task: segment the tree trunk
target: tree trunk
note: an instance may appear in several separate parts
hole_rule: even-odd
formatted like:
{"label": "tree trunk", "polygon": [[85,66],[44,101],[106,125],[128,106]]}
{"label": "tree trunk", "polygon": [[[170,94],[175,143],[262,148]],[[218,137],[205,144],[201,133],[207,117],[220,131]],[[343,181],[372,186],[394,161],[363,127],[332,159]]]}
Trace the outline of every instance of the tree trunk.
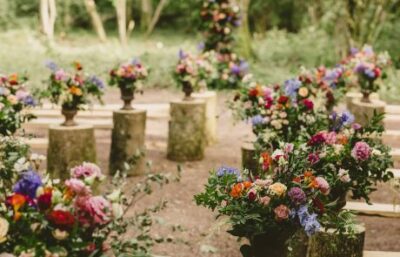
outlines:
{"label": "tree trunk", "polygon": [[53,41],[54,37],[54,30],[57,12],[56,9],[56,4],[55,0],[41,0],[40,3],[40,15],[42,30],[43,33],[47,36],[48,40]]}
{"label": "tree trunk", "polygon": [[143,31],[146,31],[150,26],[152,18],[153,9],[151,0],[141,0],[141,27]]}
{"label": "tree trunk", "polygon": [[115,5],[116,10],[118,25],[119,38],[122,45],[125,46],[127,45],[127,30],[126,7],[126,0],[116,0],[116,7]]}
{"label": "tree trunk", "polygon": [[146,33],[146,36],[149,36],[153,31],[161,15],[161,13],[165,5],[167,4],[168,0],[161,0],[157,6],[157,7],[153,16],[150,24]]}
{"label": "tree trunk", "polygon": [[102,42],[105,42],[107,39],[106,33],[101,19],[100,16],[97,11],[95,1],[93,0],[84,0],[85,6],[91,18],[91,21],[94,28],[99,38]]}
{"label": "tree trunk", "polygon": [[54,38],[54,32],[55,24],[57,13],[56,4],[55,0],[49,0],[49,31],[48,38],[52,41]]}
{"label": "tree trunk", "polygon": [[247,58],[254,58],[256,57],[253,49],[252,48],[252,42],[250,30],[249,25],[248,12],[251,0],[240,0],[240,4],[242,17],[242,23],[239,30],[240,45],[241,51],[243,56]]}

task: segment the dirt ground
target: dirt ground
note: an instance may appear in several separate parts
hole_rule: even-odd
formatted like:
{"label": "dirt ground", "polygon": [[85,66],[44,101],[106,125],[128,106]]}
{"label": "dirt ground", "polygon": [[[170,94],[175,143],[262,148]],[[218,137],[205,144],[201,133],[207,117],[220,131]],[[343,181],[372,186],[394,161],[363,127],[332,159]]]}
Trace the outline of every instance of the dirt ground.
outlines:
{"label": "dirt ground", "polygon": [[[250,126],[244,123],[234,124],[231,113],[226,106],[226,102],[232,95],[226,92],[219,92],[218,99],[218,130],[219,142],[207,148],[204,160],[198,162],[182,163],[183,172],[181,182],[170,184],[161,189],[156,189],[152,195],[142,200],[135,209],[130,210],[130,214],[140,210],[140,206],[148,206],[161,199],[168,200],[168,207],[157,215],[156,233],[173,237],[172,243],[157,245],[154,249],[154,253],[161,256],[180,257],[214,256],[219,257],[241,257],[239,250],[240,244],[236,239],[225,232],[227,228],[222,219],[215,221],[215,214],[205,208],[196,206],[192,196],[202,191],[207,179],[209,170],[224,165],[239,167],[241,163],[240,152],[241,143],[250,135]],[[359,221],[366,224],[367,229],[365,250],[400,251],[400,220],[376,217],[358,217]],[[153,163],[153,170],[165,172],[176,172],[178,163],[166,160],[166,146],[168,129],[168,122],[165,118],[160,120],[148,120],[147,125],[146,145],[148,149],[145,157]],[[144,95],[137,96],[136,103],[167,103],[174,99],[181,98],[181,93],[163,90],[147,90]],[[96,132],[98,145],[98,160],[103,169],[107,171],[110,143],[110,131]],[[390,203],[393,201],[393,194],[387,185],[379,185],[379,190],[372,195],[372,202]],[[106,96],[106,103],[119,103],[118,92],[114,91]],[[169,228],[179,224],[181,229],[174,232]],[[130,183],[135,183],[139,178],[130,178]]]}

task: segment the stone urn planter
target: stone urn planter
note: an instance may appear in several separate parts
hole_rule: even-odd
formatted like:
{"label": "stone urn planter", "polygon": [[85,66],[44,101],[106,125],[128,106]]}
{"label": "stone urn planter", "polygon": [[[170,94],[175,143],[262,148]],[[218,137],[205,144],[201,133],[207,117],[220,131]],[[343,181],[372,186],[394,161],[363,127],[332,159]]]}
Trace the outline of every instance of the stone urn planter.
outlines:
{"label": "stone urn planter", "polygon": [[192,86],[190,82],[186,81],[185,81],[183,82],[182,83],[182,91],[183,91],[185,95],[183,100],[188,101],[193,100],[192,96],[191,95],[193,92],[194,91]]}
{"label": "stone urn planter", "polygon": [[62,107],[62,111],[61,112],[65,119],[65,121],[60,125],[68,127],[75,126],[78,124],[74,121],[74,118],[77,114],[78,110],[75,108],[71,108]]}
{"label": "stone urn planter", "polygon": [[124,104],[121,110],[133,110],[132,104],[131,104],[134,98],[134,95],[135,89],[133,86],[129,86],[125,84],[120,84],[119,86],[121,94],[121,100],[123,100]]}

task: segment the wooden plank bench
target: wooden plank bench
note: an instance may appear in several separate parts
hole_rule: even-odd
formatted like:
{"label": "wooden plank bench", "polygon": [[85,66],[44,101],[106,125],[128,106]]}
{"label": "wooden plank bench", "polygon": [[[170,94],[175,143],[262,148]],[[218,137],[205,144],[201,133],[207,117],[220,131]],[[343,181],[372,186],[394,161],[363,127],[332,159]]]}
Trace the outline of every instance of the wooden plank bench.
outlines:
{"label": "wooden plank bench", "polygon": [[368,203],[360,202],[347,202],[345,209],[351,210],[356,212],[357,213],[362,215],[373,216],[377,216],[395,218],[400,218],[400,205],[387,204],[383,204],[375,203],[371,205],[366,204]]}
{"label": "wooden plank bench", "polygon": [[364,251],[364,257],[400,257],[400,252],[394,252],[378,251]]}

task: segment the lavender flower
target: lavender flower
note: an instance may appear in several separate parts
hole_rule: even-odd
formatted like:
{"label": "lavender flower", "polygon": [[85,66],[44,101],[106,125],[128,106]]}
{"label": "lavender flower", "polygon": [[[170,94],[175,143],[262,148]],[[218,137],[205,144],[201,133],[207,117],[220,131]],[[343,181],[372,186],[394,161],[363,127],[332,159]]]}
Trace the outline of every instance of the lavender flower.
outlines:
{"label": "lavender flower", "polygon": [[53,72],[56,72],[58,69],[58,67],[56,63],[50,60],[49,60],[45,62],[45,66]]}
{"label": "lavender flower", "polygon": [[26,106],[32,106],[32,107],[36,106],[36,100],[30,95],[26,97],[23,100],[23,101]]}
{"label": "lavender flower", "polygon": [[36,196],[36,192],[39,187],[42,186],[42,182],[41,178],[38,173],[37,173],[32,170],[26,171],[28,172],[23,173],[21,179],[15,184],[13,188],[13,192],[18,193],[29,196],[30,198],[34,199]]}
{"label": "lavender flower", "polygon": [[344,124],[344,126],[352,124],[354,121],[355,120],[354,115],[350,114],[352,113],[348,111],[344,111],[341,115],[341,122],[343,126]]}
{"label": "lavender flower", "polygon": [[197,46],[197,50],[199,51],[203,51],[205,48],[205,43],[204,42],[200,42]]}
{"label": "lavender flower", "polygon": [[234,64],[231,68],[231,73],[238,76],[242,74],[247,73],[248,69],[248,63],[242,60],[239,64]]}
{"label": "lavender flower", "polygon": [[308,209],[306,205],[302,205],[296,212],[297,215],[299,219],[299,221],[301,225],[304,229],[307,235],[310,236],[314,234],[316,232],[320,230],[321,226],[317,219],[317,215],[315,213],[311,214],[308,211]]}
{"label": "lavender flower", "polygon": [[180,60],[187,58],[188,55],[181,49],[180,49],[178,53],[178,56]]}
{"label": "lavender flower", "polygon": [[217,170],[216,174],[219,178],[220,177],[227,175],[234,175],[238,177],[240,177],[240,171],[235,168],[227,166],[222,166]]}

